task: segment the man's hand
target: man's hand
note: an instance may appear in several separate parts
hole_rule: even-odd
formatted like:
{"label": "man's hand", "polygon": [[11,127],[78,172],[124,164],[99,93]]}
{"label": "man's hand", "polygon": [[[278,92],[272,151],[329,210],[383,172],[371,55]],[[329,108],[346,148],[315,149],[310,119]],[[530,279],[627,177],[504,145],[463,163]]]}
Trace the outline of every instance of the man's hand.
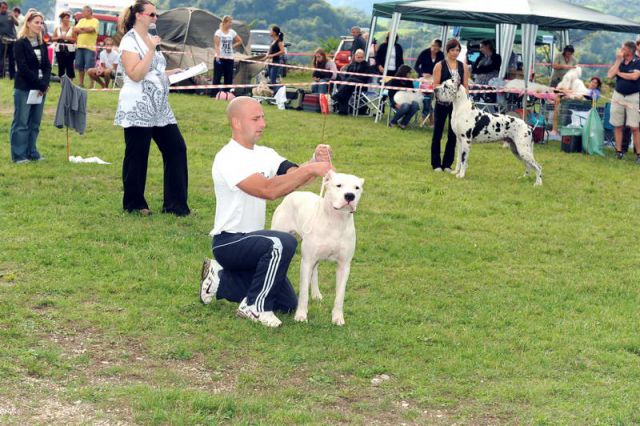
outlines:
{"label": "man's hand", "polygon": [[622,48],[621,48],[616,51],[616,60],[621,61],[623,58],[624,54]]}
{"label": "man's hand", "polygon": [[313,157],[313,160],[317,162],[331,162],[332,153],[330,145],[323,144],[319,144],[315,149]]}

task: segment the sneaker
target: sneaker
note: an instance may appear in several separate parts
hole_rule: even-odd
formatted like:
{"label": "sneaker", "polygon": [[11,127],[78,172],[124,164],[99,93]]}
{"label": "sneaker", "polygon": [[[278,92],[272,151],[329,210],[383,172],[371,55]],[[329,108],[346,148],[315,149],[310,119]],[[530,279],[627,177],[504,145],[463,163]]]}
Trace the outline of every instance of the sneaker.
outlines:
{"label": "sneaker", "polygon": [[433,171],[436,172],[441,172],[443,171],[442,168],[438,167],[436,168],[434,168]]}
{"label": "sneaker", "polygon": [[15,164],[23,164],[28,163],[32,160],[26,159],[21,159],[23,160],[19,160],[15,161]]}
{"label": "sneaker", "polygon": [[452,171],[452,169],[448,167],[444,168],[444,171],[447,172],[451,173]]}
{"label": "sneaker", "polygon": [[622,160],[624,156],[624,153],[622,152],[616,152],[616,157],[618,160]]}
{"label": "sneaker", "polygon": [[258,322],[268,327],[274,328],[279,327],[282,323],[275,315],[272,311],[257,312],[255,305],[248,305],[245,297],[241,302],[236,312],[237,317],[248,319],[254,322]]}
{"label": "sneaker", "polygon": [[210,304],[216,295],[220,280],[219,275],[222,269],[222,267],[213,259],[206,259],[203,263],[201,271],[200,292],[200,300],[204,305]]}
{"label": "sneaker", "polygon": [[636,159],[636,164],[640,165],[640,155],[638,155]]}

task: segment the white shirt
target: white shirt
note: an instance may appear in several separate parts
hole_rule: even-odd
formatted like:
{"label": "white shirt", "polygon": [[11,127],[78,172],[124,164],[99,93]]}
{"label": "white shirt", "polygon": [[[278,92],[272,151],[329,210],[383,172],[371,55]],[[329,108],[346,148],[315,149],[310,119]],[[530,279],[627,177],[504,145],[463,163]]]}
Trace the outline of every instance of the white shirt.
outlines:
{"label": "white shirt", "polygon": [[112,49],[109,54],[105,49],[100,52],[99,58],[100,62],[105,68],[113,70],[113,65],[119,63],[119,53]]}
{"label": "white shirt", "polygon": [[[169,87],[169,82],[165,73],[166,61],[161,52],[156,51],[149,70],[142,81],[136,82],[130,79],[128,75],[124,72],[124,83],[120,92],[114,124],[125,128],[132,127],[163,127],[170,124],[176,124],[177,122],[168,101]],[[141,60],[148,50],[147,43],[132,29],[123,36],[119,47],[121,55],[124,51],[136,53]]]}
{"label": "white shirt", "polygon": [[266,200],[247,194],[236,185],[253,174],[259,173],[268,178],[276,176],[278,168],[285,159],[273,149],[257,145],[252,149],[247,149],[232,139],[216,154],[212,168],[212,174],[216,199],[216,206],[214,227],[210,233],[211,237],[223,232],[236,233],[247,233],[264,229],[266,213]]}
{"label": "white shirt", "polygon": [[215,32],[214,36],[219,37],[220,41],[220,51],[219,58],[233,59],[234,55],[233,42],[237,35],[237,34],[232,28],[226,33],[219,29]]}
{"label": "white shirt", "polygon": [[390,47],[391,49],[391,55],[388,64],[388,71],[395,71],[396,69],[396,52],[395,45],[394,45]]}

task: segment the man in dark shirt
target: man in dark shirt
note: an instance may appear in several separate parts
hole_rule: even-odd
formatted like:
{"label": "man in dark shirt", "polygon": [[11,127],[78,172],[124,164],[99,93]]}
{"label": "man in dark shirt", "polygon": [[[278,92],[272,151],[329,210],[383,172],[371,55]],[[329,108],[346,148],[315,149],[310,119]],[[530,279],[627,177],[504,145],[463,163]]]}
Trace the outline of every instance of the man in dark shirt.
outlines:
{"label": "man in dark shirt", "polygon": [[13,43],[16,38],[15,27],[18,25],[18,21],[12,13],[8,13],[8,3],[4,1],[0,1],[0,78],[4,78],[5,74],[7,70],[11,80],[15,75],[15,64],[13,52]]}
{"label": "man in dark shirt", "polygon": [[[343,68],[342,71],[344,71],[348,74],[339,74],[339,79],[347,82],[365,84],[369,81],[369,77],[358,75],[352,75],[348,73],[367,74],[372,73],[372,67],[365,60],[365,54],[362,49],[358,49],[353,56],[352,62]],[[337,104],[339,114],[344,115],[348,115],[349,101],[355,89],[355,85],[342,85],[338,84],[338,90],[332,97],[333,101]]]}
{"label": "man in dark shirt", "polygon": [[352,59],[358,49],[361,49],[366,52],[367,44],[366,40],[362,36],[361,28],[357,26],[351,27],[351,33],[353,37],[353,41],[351,51],[351,57]]}
{"label": "man in dark shirt", "polygon": [[640,119],[640,60],[635,57],[635,42],[626,40],[616,54],[616,59],[614,63],[608,71],[608,78],[616,77],[615,89],[612,97],[610,122],[615,128],[615,139],[617,155],[617,159],[622,159],[624,154],[622,150],[623,127],[626,125],[631,129],[636,150],[637,156],[636,163],[640,165],[640,133],[639,129]]}

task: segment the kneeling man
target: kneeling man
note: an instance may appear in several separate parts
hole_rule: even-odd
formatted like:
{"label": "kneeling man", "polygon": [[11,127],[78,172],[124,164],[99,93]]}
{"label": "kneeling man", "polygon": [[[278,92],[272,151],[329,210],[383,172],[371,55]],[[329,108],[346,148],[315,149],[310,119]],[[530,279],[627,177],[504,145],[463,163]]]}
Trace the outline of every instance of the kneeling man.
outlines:
{"label": "kneeling man", "polygon": [[287,277],[287,271],[298,242],[291,234],[279,231],[265,230],[266,200],[276,200],[318,177],[323,177],[332,167],[329,161],[329,146],[317,145],[311,161],[299,166],[287,160],[272,149],[257,144],[265,127],[264,113],[258,101],[248,97],[237,97],[228,104],[227,113],[232,132],[232,138],[216,155],[212,167],[216,204],[212,249],[215,260],[205,260],[201,273],[200,296],[202,303],[209,304],[214,297],[240,303],[236,315],[270,327],[278,327],[282,322],[275,316],[274,311],[290,312],[296,309],[297,301],[295,292]]}
{"label": "kneeling man", "polygon": [[113,50],[113,40],[109,36],[105,40],[105,48],[100,52],[99,59],[99,63],[97,67],[91,68],[87,71],[90,78],[93,82],[97,82],[103,88],[107,88],[111,79],[115,76],[119,60],[119,55],[117,51]]}

